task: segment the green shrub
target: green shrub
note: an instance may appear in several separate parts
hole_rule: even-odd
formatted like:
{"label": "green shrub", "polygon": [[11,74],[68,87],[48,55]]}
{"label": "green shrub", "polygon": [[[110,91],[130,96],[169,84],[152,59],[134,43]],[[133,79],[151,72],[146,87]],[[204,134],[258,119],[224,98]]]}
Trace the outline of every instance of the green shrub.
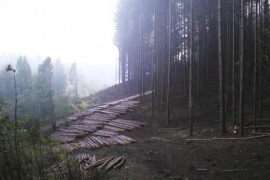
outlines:
{"label": "green shrub", "polygon": [[70,97],[69,97],[66,95],[57,95],[55,96],[54,97],[54,103],[55,113],[56,119],[59,119],[64,118],[71,114],[72,112],[73,114],[73,106],[72,108]]}

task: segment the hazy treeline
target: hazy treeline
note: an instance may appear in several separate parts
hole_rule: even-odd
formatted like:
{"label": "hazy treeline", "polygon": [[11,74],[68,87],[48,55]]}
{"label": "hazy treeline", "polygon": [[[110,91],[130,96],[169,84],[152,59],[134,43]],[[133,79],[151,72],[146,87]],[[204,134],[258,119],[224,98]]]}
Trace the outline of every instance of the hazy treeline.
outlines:
{"label": "hazy treeline", "polygon": [[[69,102],[73,97],[78,97],[77,84],[77,72],[76,63],[73,63],[69,71],[66,74],[64,66],[58,58],[54,63],[49,56],[39,65],[36,73],[33,72],[27,58],[21,56],[17,59],[13,72],[7,72],[5,67],[0,70],[0,99],[6,102],[4,110],[10,114],[14,113],[13,112],[15,97],[17,92],[17,101],[18,117],[24,119],[31,118],[42,121],[54,118],[60,118],[66,116],[66,113],[72,113],[72,108]],[[15,84],[16,82],[16,90],[15,88]]]}

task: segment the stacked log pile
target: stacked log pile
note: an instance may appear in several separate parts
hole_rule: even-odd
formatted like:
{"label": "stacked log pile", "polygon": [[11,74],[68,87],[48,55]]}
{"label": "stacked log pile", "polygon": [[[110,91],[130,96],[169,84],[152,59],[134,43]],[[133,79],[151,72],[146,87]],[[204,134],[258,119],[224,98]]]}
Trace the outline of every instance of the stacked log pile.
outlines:
{"label": "stacked log pile", "polygon": [[[136,141],[133,139],[123,135],[120,135],[121,132],[135,130],[133,129],[146,127],[148,123],[138,122],[137,121],[118,119],[119,116],[133,111],[138,105],[139,101],[131,100],[140,96],[139,95],[135,95],[124,99],[108,103],[86,110],[80,113],[77,113],[65,119],[69,122],[70,121],[74,122],[68,126],[59,129],[51,135],[51,139],[58,142],[63,143],[59,145],[52,148],[54,152],[63,150],[70,153],[77,149],[94,149],[106,146],[119,145],[126,145]],[[74,142],[77,138],[87,136],[85,135],[90,135],[90,136],[81,140]]]}
{"label": "stacked log pile", "polygon": [[95,156],[93,157],[88,154],[80,154],[75,157],[72,159],[80,165],[81,172],[82,171],[94,169],[103,170],[108,171],[109,170],[121,168],[124,165],[126,158],[122,156],[120,157],[107,157],[103,159],[97,161]]}
{"label": "stacked log pile", "polygon": [[69,121],[77,122],[67,127],[64,127],[53,133],[51,137],[52,140],[62,143],[73,142],[77,137],[81,137],[85,136],[90,133],[94,133],[94,135],[98,136],[109,137],[114,136],[119,134],[117,133],[127,130],[132,130],[140,126],[146,126],[140,124],[138,125],[135,121],[133,122],[122,121],[116,118],[123,114],[131,112],[137,107],[139,102],[130,100],[131,99],[138,96],[132,96],[134,97],[124,99],[109,103],[104,104],[94,108],[86,110],[84,112],[73,114],[75,115],[70,116],[66,119],[68,123]]}
{"label": "stacked log pile", "polygon": [[128,144],[136,142],[137,141],[129,137],[122,135],[114,135],[116,136],[108,137],[94,136],[90,136],[82,140],[75,143],[69,143],[61,144],[57,146],[54,146],[52,149],[53,152],[65,151],[69,153],[72,153],[74,150],[79,149],[97,149],[105,146],[124,145],[128,145]]}
{"label": "stacked log pile", "polygon": [[86,167],[86,170],[90,168],[90,169],[94,169],[97,168],[99,170],[103,170],[108,171],[114,169],[120,169],[124,164],[126,160],[126,158],[122,156],[120,157],[108,157],[98,161],[94,164],[90,165],[91,166]]}
{"label": "stacked log pile", "polygon": [[91,156],[88,154],[80,154],[74,157],[69,157],[69,160],[67,161],[60,161],[54,164],[48,171],[52,171],[57,172],[61,171],[62,172],[67,172],[68,170],[68,162],[74,161],[77,165],[79,165],[81,171],[89,171],[95,169],[100,170],[98,171],[104,170],[102,171],[107,171],[115,169],[120,169],[124,164],[126,160],[127,159],[123,156],[119,157],[107,157],[103,159],[97,161],[95,156]]}
{"label": "stacked log pile", "polygon": [[[126,120],[120,119],[116,119],[116,120],[109,122],[106,127],[107,129],[111,129],[109,128],[112,127],[124,130],[132,130],[136,128],[140,128],[148,126],[147,125],[147,123],[138,122],[136,121]],[[113,131],[112,129],[111,131]]]}
{"label": "stacked log pile", "polygon": [[83,122],[85,123],[75,124],[74,125],[64,128],[62,128],[52,134],[51,137],[52,140],[63,143],[69,142],[73,142],[74,141],[76,137],[82,137],[90,133],[93,133],[97,131],[103,127],[103,124],[99,122],[95,122],[89,123]]}

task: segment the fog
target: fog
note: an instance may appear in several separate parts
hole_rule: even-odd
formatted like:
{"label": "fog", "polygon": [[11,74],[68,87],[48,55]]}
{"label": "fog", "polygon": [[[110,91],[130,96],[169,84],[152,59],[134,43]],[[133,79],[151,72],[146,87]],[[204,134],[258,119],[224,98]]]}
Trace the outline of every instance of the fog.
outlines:
{"label": "fog", "polygon": [[7,1],[0,1],[0,21],[1,25],[0,34],[0,67],[8,63],[15,65],[17,58],[21,55],[26,56],[34,72],[36,71],[38,66],[46,57],[50,56],[54,62],[58,57],[65,66],[67,71],[72,63],[76,61],[79,74],[83,81],[95,83],[99,88],[111,85],[116,83],[116,64],[118,57],[117,48],[114,46],[113,41],[115,31],[114,18],[114,14],[117,0],[82,0],[78,1],[72,0],[67,1],[61,0],[54,1],[52,0],[26,0],[22,1],[16,0],[11,0]]}

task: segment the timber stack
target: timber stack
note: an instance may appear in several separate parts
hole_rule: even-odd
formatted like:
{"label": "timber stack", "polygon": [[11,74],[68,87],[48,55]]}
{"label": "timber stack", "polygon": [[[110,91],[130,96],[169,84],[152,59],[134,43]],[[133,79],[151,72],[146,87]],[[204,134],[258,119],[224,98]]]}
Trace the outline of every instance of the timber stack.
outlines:
{"label": "timber stack", "polygon": [[[127,159],[123,156],[117,157],[107,157],[103,159],[99,160],[96,160],[96,157],[88,154],[80,154],[74,157],[69,157],[69,161],[72,161],[79,165],[81,171],[89,171],[95,169],[99,170],[100,171],[107,171],[115,169],[119,169],[122,168],[126,160]],[[69,166],[67,161],[60,161],[56,163],[49,169],[47,170],[49,171],[60,172],[58,171],[66,172]]]}
{"label": "timber stack", "polygon": [[74,150],[81,149],[97,149],[103,147],[113,146],[118,145],[127,145],[135,142],[137,141],[133,139],[124,135],[117,135],[115,136],[108,137],[96,136],[91,136],[87,137],[83,140],[77,141],[79,142],[67,143],[61,144],[53,147],[52,150],[54,152],[64,151],[69,153],[73,153]]}
{"label": "timber stack", "polygon": [[[51,139],[60,143],[60,145],[53,147],[53,151],[55,152],[63,150],[67,152],[72,152],[77,149],[95,149],[106,146],[121,145],[126,145],[131,143],[136,142],[136,140],[120,134],[125,131],[131,131],[135,129],[140,129],[147,126],[147,123],[132,120],[128,120],[120,119],[119,116],[131,112],[133,112],[138,105],[139,101],[135,101],[132,99],[140,97],[136,95],[130,97],[112,102],[106,103],[96,107],[90,108],[82,112],[74,114],[66,119],[67,123],[71,123],[68,126],[59,128],[58,130],[51,135]],[[76,142],[76,138],[82,138],[86,136],[89,136],[83,139]],[[150,94],[147,91],[146,94]]]}

